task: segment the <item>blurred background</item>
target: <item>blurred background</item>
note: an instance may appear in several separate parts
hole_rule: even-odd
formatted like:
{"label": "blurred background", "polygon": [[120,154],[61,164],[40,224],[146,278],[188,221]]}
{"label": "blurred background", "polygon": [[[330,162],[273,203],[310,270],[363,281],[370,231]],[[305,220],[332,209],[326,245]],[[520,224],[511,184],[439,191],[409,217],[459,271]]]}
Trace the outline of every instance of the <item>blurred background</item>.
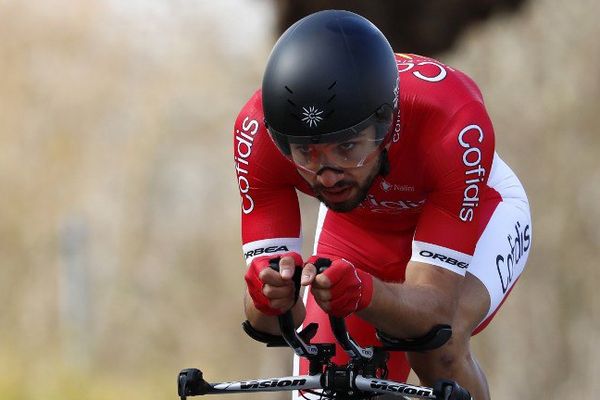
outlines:
{"label": "blurred background", "polygon": [[[471,75],[480,86],[496,130],[498,151],[519,175],[529,193],[534,221],[534,246],[524,275],[492,325],[474,340],[475,350],[488,377],[494,399],[583,398],[600,390],[600,349],[595,342],[600,335],[600,269],[595,258],[600,246],[600,125],[597,120],[600,89],[599,2],[595,0],[477,0],[365,1],[173,0],[47,0],[28,2],[0,0],[0,399],[176,399],[175,376],[182,367],[201,367],[209,381],[286,374],[291,371],[289,351],[263,348],[241,332],[244,264],[240,245],[238,196],[232,162],[231,127],[239,110],[259,85],[268,53],[282,29],[309,12],[324,8],[355,9],[379,25],[398,51],[428,54]],[[305,247],[309,250],[315,221],[315,200],[303,198]],[[288,398],[274,394],[265,398]]]}

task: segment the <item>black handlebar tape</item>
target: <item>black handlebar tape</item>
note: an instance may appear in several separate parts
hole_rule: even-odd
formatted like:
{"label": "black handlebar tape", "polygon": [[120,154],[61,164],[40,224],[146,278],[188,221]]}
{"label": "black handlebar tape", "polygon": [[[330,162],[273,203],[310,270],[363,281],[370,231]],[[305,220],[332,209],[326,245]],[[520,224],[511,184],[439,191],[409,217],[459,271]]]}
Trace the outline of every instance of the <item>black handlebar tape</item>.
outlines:
{"label": "black handlebar tape", "polygon": [[[307,357],[311,354],[307,345],[298,334],[295,329],[292,313],[291,309],[277,317],[282,337],[289,346],[293,348],[297,355]],[[300,286],[302,270],[302,265],[296,265],[293,276],[294,290],[295,296],[294,303],[295,305],[299,297]],[[269,267],[278,272],[281,270],[279,264],[282,257],[276,257],[269,260]]]}
{"label": "black handlebar tape", "polygon": [[312,264],[314,264],[316,268],[318,273],[322,273],[328,268],[331,266],[332,262],[330,259],[326,258],[319,258]]}
{"label": "black handlebar tape", "polygon": [[[292,280],[294,284],[294,305],[298,301],[301,285],[302,265],[296,265],[295,267],[294,274]],[[269,267],[274,270],[278,272],[280,271],[279,263],[282,257],[276,257],[269,260]]]}

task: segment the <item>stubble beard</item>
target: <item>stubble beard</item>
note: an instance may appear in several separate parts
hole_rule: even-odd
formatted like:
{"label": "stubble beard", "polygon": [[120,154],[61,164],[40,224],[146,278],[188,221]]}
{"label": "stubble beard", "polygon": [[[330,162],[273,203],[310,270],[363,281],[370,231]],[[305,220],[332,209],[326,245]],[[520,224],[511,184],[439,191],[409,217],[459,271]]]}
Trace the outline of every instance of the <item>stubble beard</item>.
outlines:
{"label": "stubble beard", "polygon": [[346,201],[334,203],[328,201],[323,197],[322,192],[325,188],[324,186],[318,184],[313,186],[313,189],[317,198],[328,208],[333,211],[343,213],[352,211],[360,205],[365,199],[375,179],[376,179],[380,172],[381,158],[380,158],[375,169],[373,169],[372,173],[368,176],[363,185],[360,185],[359,182],[343,180],[335,184],[333,187],[344,187],[349,186],[357,190],[356,195]]}

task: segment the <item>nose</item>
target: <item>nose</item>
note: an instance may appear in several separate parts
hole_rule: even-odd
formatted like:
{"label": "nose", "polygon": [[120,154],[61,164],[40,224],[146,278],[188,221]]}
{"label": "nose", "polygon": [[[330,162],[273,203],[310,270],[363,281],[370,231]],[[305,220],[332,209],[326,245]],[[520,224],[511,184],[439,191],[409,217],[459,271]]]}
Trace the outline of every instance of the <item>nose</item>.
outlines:
{"label": "nose", "polygon": [[344,172],[328,168],[317,174],[317,179],[319,183],[325,187],[332,187],[338,182],[342,180],[344,176]]}

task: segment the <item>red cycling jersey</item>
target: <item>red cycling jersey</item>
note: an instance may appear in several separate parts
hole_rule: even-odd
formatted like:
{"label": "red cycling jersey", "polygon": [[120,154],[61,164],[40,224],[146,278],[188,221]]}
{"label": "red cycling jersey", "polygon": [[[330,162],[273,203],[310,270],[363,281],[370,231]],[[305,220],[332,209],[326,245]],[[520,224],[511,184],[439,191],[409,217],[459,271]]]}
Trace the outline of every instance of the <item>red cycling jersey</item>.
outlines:
{"label": "red cycling jersey", "polygon": [[[475,83],[463,73],[433,59],[411,54],[396,54],[400,79],[399,106],[391,132],[392,138],[388,153],[390,173],[376,178],[365,199],[356,209],[346,213],[334,213],[339,232],[350,234],[354,225],[371,232],[394,232],[398,242],[384,244],[394,246],[404,259],[399,260],[399,265],[404,265],[411,259],[436,265],[464,275],[478,240],[496,206],[501,200],[500,190],[490,185],[488,181],[494,156],[494,131],[484,105],[482,95]],[[301,222],[296,189],[313,196],[311,188],[299,174],[293,164],[282,155],[272,141],[264,125],[260,89],[252,96],[237,118],[234,131],[234,159],[242,201],[242,235],[244,254],[248,264],[254,256],[287,251],[301,251]],[[367,271],[384,280],[404,280],[404,268],[385,268],[367,260],[362,252],[355,254]],[[343,238],[335,243],[338,253],[344,245]],[[354,254],[354,246],[349,244],[343,252]],[[321,252],[327,253],[326,246]]]}

